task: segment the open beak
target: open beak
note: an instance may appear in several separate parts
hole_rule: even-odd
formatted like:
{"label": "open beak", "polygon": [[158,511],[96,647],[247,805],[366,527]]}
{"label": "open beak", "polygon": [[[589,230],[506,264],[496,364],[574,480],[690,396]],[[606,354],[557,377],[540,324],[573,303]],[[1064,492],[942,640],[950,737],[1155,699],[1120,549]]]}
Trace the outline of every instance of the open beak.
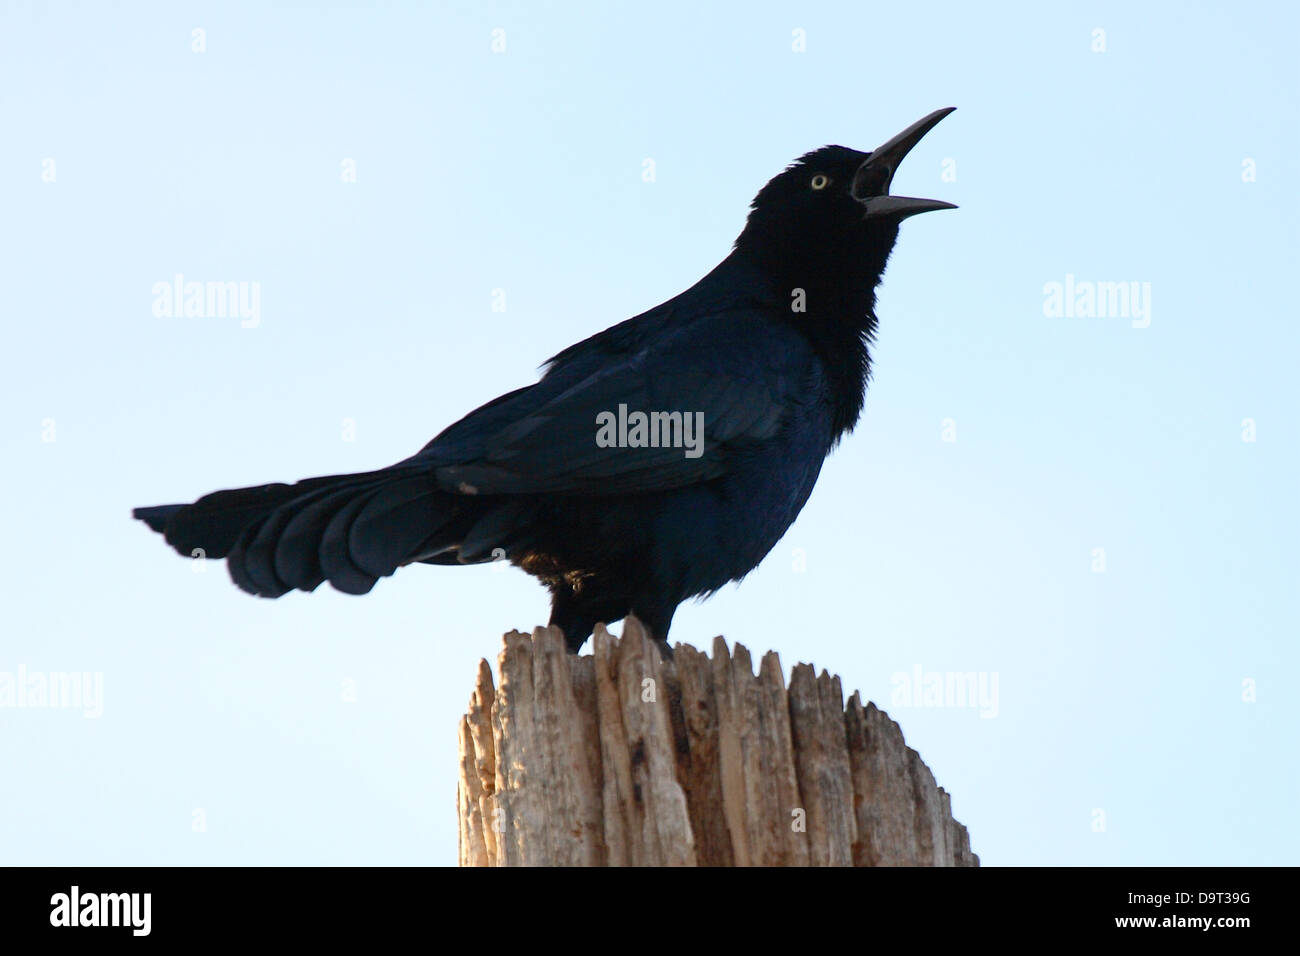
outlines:
{"label": "open beak", "polygon": [[923,136],[956,108],[949,107],[935,111],[910,126],[873,151],[857,170],[851,185],[851,195],[864,206],[866,219],[888,218],[898,221],[917,214],[937,210],[958,208],[952,204],[938,200],[893,196],[887,194],[895,172],[902,160]]}

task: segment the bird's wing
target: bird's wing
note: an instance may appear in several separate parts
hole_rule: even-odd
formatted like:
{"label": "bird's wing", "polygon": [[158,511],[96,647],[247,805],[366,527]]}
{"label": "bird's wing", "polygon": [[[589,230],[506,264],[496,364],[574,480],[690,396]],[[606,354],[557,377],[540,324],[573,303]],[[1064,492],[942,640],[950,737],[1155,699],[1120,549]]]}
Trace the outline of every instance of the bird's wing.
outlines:
{"label": "bird's wing", "polygon": [[[430,465],[441,488],[465,494],[518,494],[541,493],[619,494],[670,489],[707,481],[725,474],[745,450],[774,437],[797,406],[816,399],[805,391],[813,355],[805,339],[789,326],[756,309],[742,308],[712,314],[650,335],[625,334],[613,345],[596,337],[582,351],[561,353],[540,383],[491,402],[448,429],[414,458]],[[633,447],[637,413],[669,415],[641,433],[647,443],[664,438],[679,440],[664,447]]]}

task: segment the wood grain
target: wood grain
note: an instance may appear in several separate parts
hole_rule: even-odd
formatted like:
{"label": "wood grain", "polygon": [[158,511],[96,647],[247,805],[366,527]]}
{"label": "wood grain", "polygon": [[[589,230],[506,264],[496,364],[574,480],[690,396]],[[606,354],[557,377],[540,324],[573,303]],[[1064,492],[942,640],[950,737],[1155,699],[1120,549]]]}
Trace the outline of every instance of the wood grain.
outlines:
{"label": "wood grain", "polygon": [[598,624],[591,656],[568,655],[560,631],[551,628],[505,634],[495,683],[488,662],[481,661],[468,709],[459,724],[459,863],[464,866],[978,866],[966,828],[951,817],[951,800],[887,714],[853,694],[845,706],[839,678],[796,664],[787,690],[777,654],[764,654],[756,676],[748,649],[715,638],[711,655],[679,643],[670,659],[635,618],[628,618],[618,639]]}

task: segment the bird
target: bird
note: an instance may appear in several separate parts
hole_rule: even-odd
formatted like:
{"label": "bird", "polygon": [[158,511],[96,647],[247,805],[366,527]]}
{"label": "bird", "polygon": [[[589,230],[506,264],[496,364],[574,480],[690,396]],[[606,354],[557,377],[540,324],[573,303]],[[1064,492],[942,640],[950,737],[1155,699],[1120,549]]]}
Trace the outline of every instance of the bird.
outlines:
{"label": "bird", "polygon": [[133,514],[183,556],[225,560],[235,585],[265,599],[329,584],[347,594],[366,594],[382,579],[411,564],[446,566],[509,560],[551,591],[550,625],[561,629],[568,650],[577,653],[597,623],[613,624],[633,614],[664,647],[679,604],[709,596],[755,569],[787,531],[808,500],[826,458],[862,415],[877,325],[876,292],[904,219],[956,206],[944,201],[890,195],[894,173],[909,150],[954,108],[935,110],[869,153],[831,144],[803,154],[760,189],[729,254],[692,287],[657,306],[564,349],[544,363],[538,381],[487,402],[441,432],[410,457],[378,470],[216,491],[189,503],[135,508]]}

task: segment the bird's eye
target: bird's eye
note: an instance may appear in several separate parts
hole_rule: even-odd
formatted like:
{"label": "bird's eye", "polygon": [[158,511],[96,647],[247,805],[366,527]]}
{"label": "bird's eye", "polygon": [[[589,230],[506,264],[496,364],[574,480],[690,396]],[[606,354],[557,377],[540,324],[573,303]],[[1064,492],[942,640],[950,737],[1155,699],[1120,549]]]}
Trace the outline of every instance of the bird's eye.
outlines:
{"label": "bird's eye", "polygon": [[826,175],[818,173],[819,174],[814,175],[811,181],[811,188],[814,190],[821,190],[830,184],[830,180]]}

